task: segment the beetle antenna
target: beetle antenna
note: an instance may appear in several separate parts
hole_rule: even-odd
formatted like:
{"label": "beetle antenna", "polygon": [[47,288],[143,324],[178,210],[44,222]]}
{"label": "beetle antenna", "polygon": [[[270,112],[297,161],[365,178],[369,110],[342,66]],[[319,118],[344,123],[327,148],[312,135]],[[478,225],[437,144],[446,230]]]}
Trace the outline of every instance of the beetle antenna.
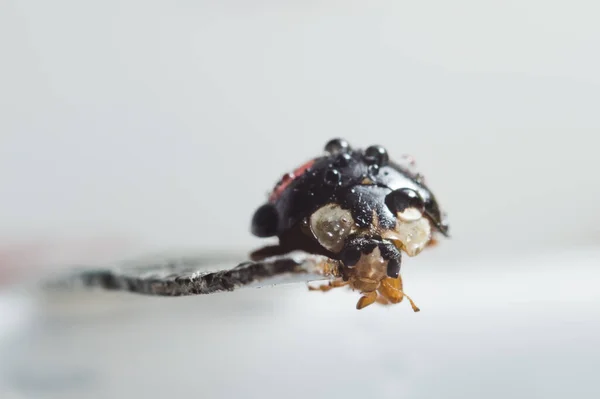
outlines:
{"label": "beetle antenna", "polygon": [[403,294],[408,300],[414,312],[419,312],[420,310],[420,308],[416,306],[416,305],[412,299],[407,295],[403,293]]}

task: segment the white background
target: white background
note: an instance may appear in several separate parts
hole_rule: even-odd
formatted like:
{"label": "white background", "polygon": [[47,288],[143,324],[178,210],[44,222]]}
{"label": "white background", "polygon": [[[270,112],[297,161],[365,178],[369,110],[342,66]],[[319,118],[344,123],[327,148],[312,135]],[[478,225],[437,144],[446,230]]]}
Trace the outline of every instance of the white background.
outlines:
{"label": "white background", "polygon": [[[453,239],[405,265],[416,298],[426,301],[432,290],[425,279],[436,277],[435,270],[473,270],[489,277],[514,272],[504,285],[522,280],[536,286],[535,273],[552,273],[554,287],[571,273],[588,282],[599,277],[588,264],[596,264],[600,225],[600,156],[600,42],[599,7],[595,1],[387,1],[164,1],[108,0],[95,2],[6,0],[0,4],[0,236],[5,251],[34,242],[53,242],[40,264],[76,261],[94,263],[98,258],[72,248],[74,240],[112,240],[124,244],[101,255],[119,257],[125,253],[185,249],[251,249],[262,243],[249,234],[250,216],[282,174],[320,152],[327,139],[341,135],[357,146],[383,144],[392,155],[413,154],[449,217]],[[521,328],[533,340],[547,328],[555,335],[536,352],[523,345],[521,355],[534,364],[547,364],[546,354],[569,341],[561,328],[550,328],[553,319],[570,319],[567,303],[580,290],[575,282],[558,297],[547,284],[518,297],[546,322],[539,331],[503,308],[502,284],[490,277],[485,283],[466,280],[459,303],[472,303],[463,296],[476,293],[502,309],[501,328]],[[353,333],[354,312],[337,321],[338,308],[354,306],[355,295],[333,294],[340,302],[311,298],[307,309],[326,309],[319,323],[332,323],[326,345],[317,346],[318,335],[300,342],[346,356],[317,369],[325,381],[341,362],[353,370],[381,360],[385,349],[356,361],[351,355],[364,337]],[[279,332],[270,349],[300,356],[285,339],[298,341],[296,322],[314,326],[311,311],[300,311],[297,320],[290,314],[308,294],[300,288],[277,288],[277,298],[293,325],[266,322]],[[535,388],[560,381],[549,376],[533,384],[536,365],[524,374],[510,369],[478,374],[477,361],[467,373],[489,391],[514,397],[518,389],[492,390],[502,378],[533,390],[523,397],[535,397]],[[405,315],[386,335],[414,322],[405,308],[375,312],[362,334],[376,338],[389,318]],[[458,384],[445,387],[445,394],[434,394],[416,383],[393,392],[396,397],[482,397]],[[441,345],[448,320],[432,309],[430,327],[440,334],[431,337],[435,345]],[[439,353],[427,352],[423,380],[450,375],[426,365],[439,363]],[[347,393],[392,395],[388,389],[373,392],[374,378],[365,377],[364,390],[348,389]],[[221,327],[235,339],[246,322],[230,320]],[[578,382],[565,378],[562,392],[591,393]],[[512,340],[482,339],[497,354]],[[460,342],[469,342],[468,324],[452,326]],[[579,298],[598,316],[597,295]],[[559,300],[556,315],[534,300]],[[248,386],[258,363],[239,374]],[[580,342],[593,347],[599,343],[590,335]],[[493,311],[480,322],[487,326],[495,319]],[[218,307],[225,299],[201,299]],[[408,327],[412,335],[423,336],[418,327]],[[188,307],[184,317],[201,317]],[[586,363],[581,361],[578,375],[585,375]],[[495,364],[493,353],[482,364]],[[590,317],[584,311],[574,323]],[[246,291],[235,298],[253,298]],[[389,375],[403,376],[403,367]],[[376,374],[392,385],[386,374]]]}

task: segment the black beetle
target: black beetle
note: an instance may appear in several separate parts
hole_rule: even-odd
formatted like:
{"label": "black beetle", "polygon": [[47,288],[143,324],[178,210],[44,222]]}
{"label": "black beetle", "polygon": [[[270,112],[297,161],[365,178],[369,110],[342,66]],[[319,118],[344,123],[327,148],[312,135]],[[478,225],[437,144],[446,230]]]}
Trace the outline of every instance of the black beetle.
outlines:
{"label": "black beetle", "polygon": [[271,193],[267,202],[257,209],[252,220],[252,233],[259,237],[278,236],[279,244],[261,249],[251,254],[254,260],[298,250],[326,256],[336,262],[338,279],[319,289],[326,291],[332,287],[348,285],[363,292],[357,308],[362,308],[376,301],[383,303],[399,303],[404,297],[400,275],[401,251],[413,257],[434,241],[435,231],[448,236],[448,224],[433,194],[425,184],[422,175],[414,171],[409,161],[405,166],[392,161],[384,147],[376,145],[363,149],[353,149],[344,139],[333,139],[326,144],[324,154],[309,161],[281,179]]}

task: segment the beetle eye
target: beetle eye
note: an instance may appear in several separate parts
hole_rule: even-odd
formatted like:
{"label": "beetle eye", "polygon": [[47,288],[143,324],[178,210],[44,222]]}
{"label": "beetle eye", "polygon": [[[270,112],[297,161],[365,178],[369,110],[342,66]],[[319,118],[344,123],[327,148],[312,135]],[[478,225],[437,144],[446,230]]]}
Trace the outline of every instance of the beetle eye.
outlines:
{"label": "beetle eye", "polygon": [[414,190],[407,188],[402,188],[392,192],[386,196],[385,202],[388,207],[401,221],[408,222],[415,221],[421,218],[425,210],[425,206],[423,201],[419,194]]}
{"label": "beetle eye", "polygon": [[344,264],[347,267],[351,268],[355,266],[356,266],[362,255],[362,253],[358,248],[354,247],[350,247],[342,251],[340,255],[340,259]]}
{"label": "beetle eye", "polygon": [[326,249],[336,253],[340,251],[343,247],[345,238],[350,234],[354,225],[354,221],[349,210],[345,210],[336,204],[329,204],[320,208],[310,216],[310,228],[313,234],[320,244]]}

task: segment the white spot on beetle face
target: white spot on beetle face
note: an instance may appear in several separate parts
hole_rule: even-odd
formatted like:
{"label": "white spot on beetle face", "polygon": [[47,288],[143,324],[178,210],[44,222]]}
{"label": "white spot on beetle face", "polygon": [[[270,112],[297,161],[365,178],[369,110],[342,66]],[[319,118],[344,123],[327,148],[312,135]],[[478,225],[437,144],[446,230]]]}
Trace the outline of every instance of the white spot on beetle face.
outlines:
{"label": "white spot on beetle face", "polygon": [[422,214],[421,210],[413,207],[409,207],[411,208],[407,208],[402,212],[397,212],[397,218],[401,220],[403,222],[411,222],[419,220],[422,216]]}
{"label": "white spot on beetle face", "polygon": [[431,228],[431,224],[428,219],[422,217],[417,220],[408,222],[403,222],[399,220],[394,230],[386,231],[382,236],[395,242],[400,244],[401,249],[409,256],[416,256],[425,248],[432,238]]}
{"label": "white spot on beetle face", "polygon": [[333,252],[337,253],[343,248],[345,238],[351,233],[355,223],[349,210],[345,210],[341,208],[336,204],[327,204],[316,211],[311,215],[309,225],[313,234],[321,245],[325,248]]}

